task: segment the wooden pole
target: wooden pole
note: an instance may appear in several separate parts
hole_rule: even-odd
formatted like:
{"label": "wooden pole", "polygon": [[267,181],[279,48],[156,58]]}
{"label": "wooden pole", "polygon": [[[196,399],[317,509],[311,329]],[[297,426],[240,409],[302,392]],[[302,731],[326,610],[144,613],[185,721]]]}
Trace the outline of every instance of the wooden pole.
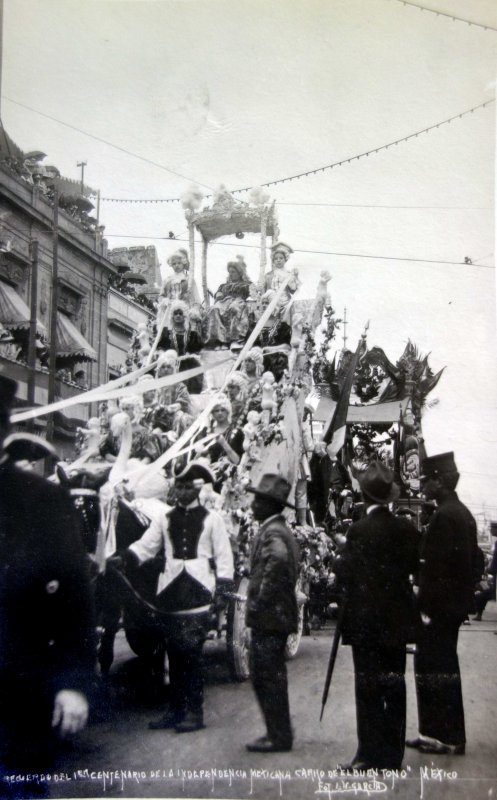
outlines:
{"label": "wooden pole", "polygon": [[[53,220],[53,234],[52,289],[51,304],[50,327],[50,347],[49,364],[48,387],[48,404],[54,403],[55,397],[56,364],[57,350],[57,326],[58,304],[58,222],[59,190],[56,185],[54,193]],[[47,437],[48,441],[53,441],[54,437],[54,424],[53,413],[48,417],[47,426]]]}
{"label": "wooden pole", "polygon": [[208,240],[202,237],[202,288],[205,305],[207,309],[210,305],[209,295],[207,281],[207,260],[208,244]]}
{"label": "wooden pole", "polygon": [[266,268],[267,259],[266,246],[266,239],[268,211],[267,207],[262,207],[261,212],[261,223],[260,246],[260,262],[259,285],[262,290],[264,283],[264,279]]}
{"label": "wooden pole", "polygon": [[188,223],[189,245],[189,257],[190,265],[188,283],[189,294],[191,298],[195,275],[195,256],[194,225],[191,217],[193,212],[189,210],[187,217]]}

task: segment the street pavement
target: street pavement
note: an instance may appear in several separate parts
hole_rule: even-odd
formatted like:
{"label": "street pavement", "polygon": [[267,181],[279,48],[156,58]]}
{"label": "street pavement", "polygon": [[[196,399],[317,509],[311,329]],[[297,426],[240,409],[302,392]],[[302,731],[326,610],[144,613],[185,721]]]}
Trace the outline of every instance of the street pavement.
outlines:
{"label": "street pavement", "polygon": [[[497,729],[496,722],[497,606],[491,602],[484,614],[484,621],[461,627],[459,651],[463,681],[468,743],[465,756],[430,756],[406,749],[403,772],[397,774],[373,773],[344,776],[336,766],[349,760],[355,755],[356,739],[351,649],[341,645],[323,722],[319,721],[322,691],[331,641],[332,623],[302,639],[297,656],[288,664],[291,711],[296,734],[293,752],[267,755],[247,753],[245,743],[265,732],[250,682],[234,683],[229,680],[224,642],[209,642],[206,647],[207,676],[204,730],[188,734],[148,730],[148,722],[161,714],[168,687],[160,689],[160,699],[141,660],[133,656],[120,632],[108,691],[102,691],[92,723],[61,756],[58,771],[51,776],[51,793],[54,798],[119,797],[132,798],[252,798],[300,800],[318,798],[382,796],[426,800],[491,799],[497,792]],[[408,656],[407,683],[408,697],[407,736],[415,736],[418,730],[412,656]]]}

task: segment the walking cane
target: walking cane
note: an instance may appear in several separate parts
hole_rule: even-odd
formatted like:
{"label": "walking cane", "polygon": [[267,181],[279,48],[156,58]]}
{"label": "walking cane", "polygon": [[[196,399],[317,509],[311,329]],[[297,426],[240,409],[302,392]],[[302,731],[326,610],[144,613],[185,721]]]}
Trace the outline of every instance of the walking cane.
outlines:
{"label": "walking cane", "polygon": [[342,626],[346,602],[344,598],[339,608],[335,630],[332,642],[324,688],[323,692],[320,718],[320,722],[322,721],[325,705],[327,701],[330,686],[335,664],[341,636]]}

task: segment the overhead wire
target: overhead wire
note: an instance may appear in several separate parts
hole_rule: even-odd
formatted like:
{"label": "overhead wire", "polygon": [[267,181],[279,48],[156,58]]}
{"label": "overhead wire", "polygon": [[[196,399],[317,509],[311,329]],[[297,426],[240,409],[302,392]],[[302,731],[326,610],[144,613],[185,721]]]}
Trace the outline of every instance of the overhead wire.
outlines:
{"label": "overhead wire", "polygon": [[[410,257],[377,255],[337,252],[321,250],[312,250],[293,248],[295,253],[327,255],[341,257],[358,258],[380,260],[388,260],[434,264],[441,264],[462,266],[495,270],[495,266],[477,264],[460,261],[414,258]],[[105,234],[106,237],[119,238],[147,239],[152,240],[188,242],[188,239],[184,239],[176,237],[173,239],[166,236],[151,236],[136,234]],[[227,242],[211,241],[209,245],[218,246],[223,246],[241,248],[249,248],[260,249],[259,245],[244,244],[239,242]],[[196,244],[201,244],[197,240]]]}
{"label": "overhead wire", "polygon": [[[296,180],[326,171],[378,153],[422,135],[462,118],[495,102],[495,97],[453,116],[414,132],[406,136],[364,152],[323,166],[260,184],[258,185],[265,188]],[[144,156],[139,155],[107,140],[89,133],[73,125],[64,122],[54,117],[8,97],[3,96],[8,101],[85,135],[133,157],[155,166],[192,183],[196,183],[204,188],[212,189],[212,187],[190,178]],[[154,198],[150,199],[130,198],[120,198],[100,197],[101,202],[134,203],[165,203],[180,202],[181,198]],[[231,190],[232,195],[247,192],[256,187],[251,186]],[[211,193],[207,194],[206,198],[212,197]]]}

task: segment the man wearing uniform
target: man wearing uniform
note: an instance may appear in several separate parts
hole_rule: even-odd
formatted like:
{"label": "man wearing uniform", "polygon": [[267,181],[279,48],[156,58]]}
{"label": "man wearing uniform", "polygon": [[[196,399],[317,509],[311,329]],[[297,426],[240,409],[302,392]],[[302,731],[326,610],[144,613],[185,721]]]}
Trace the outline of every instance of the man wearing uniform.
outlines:
{"label": "man wearing uniform", "polygon": [[17,468],[2,447],[9,428],[9,415],[17,388],[16,382],[0,374],[0,758],[2,777],[11,772],[35,773],[50,770],[58,739],[76,733],[85,726],[88,715],[88,696],[94,679],[95,649],[94,616],[86,558],[79,531],[77,517],[68,494],[64,490],[33,473]]}
{"label": "man wearing uniform", "polygon": [[160,519],[154,521],[140,539],[128,548],[125,555],[141,563],[155,556],[163,546],[165,550],[165,567],[159,578],[156,604],[163,614],[163,628],[169,661],[171,702],[167,713],[158,720],[150,723],[150,729],[163,729],[174,728],[177,733],[192,732],[204,727],[203,712],[203,673],[202,652],[210,621],[210,609],[215,592],[221,596],[233,588],[233,557],[229,538],[222,518],[218,512],[206,509],[199,502],[199,494],[204,483],[211,483],[215,480],[209,468],[193,460],[175,480],[176,505]]}
{"label": "man wearing uniform", "polygon": [[438,506],[431,517],[422,548],[418,600],[423,623],[418,637],[414,663],[418,706],[419,736],[406,742],[407,746],[416,748],[425,753],[462,755],[465,751],[465,724],[457,646],[459,627],[470,612],[474,611],[474,589],[477,561],[477,530],[474,518],[458,497],[455,490],[459,477],[452,451],[427,458],[422,462],[421,489],[427,500],[436,500]]}

